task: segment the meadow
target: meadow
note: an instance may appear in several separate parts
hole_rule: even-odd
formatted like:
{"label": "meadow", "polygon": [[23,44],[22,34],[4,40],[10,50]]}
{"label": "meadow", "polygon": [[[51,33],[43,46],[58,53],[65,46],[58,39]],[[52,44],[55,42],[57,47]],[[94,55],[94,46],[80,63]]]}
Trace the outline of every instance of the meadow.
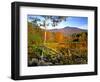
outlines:
{"label": "meadow", "polygon": [[46,33],[46,40],[44,43],[44,34],[45,32],[43,28],[42,30],[39,26],[33,25],[30,23],[28,23],[28,66],[46,66],[61,65],[65,65],[82,64],[87,64],[88,62],[88,56],[87,51],[88,53],[87,46],[87,32],[74,33],[70,35],[66,35],[61,32],[54,32],[47,30]]}

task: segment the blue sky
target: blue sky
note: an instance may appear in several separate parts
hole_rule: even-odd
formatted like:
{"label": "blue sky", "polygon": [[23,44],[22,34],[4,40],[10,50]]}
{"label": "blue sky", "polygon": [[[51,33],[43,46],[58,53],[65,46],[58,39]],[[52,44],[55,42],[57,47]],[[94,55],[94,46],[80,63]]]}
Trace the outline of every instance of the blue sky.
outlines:
{"label": "blue sky", "polygon": [[[66,19],[66,21],[63,21],[59,23],[56,27],[52,27],[50,24],[47,28],[48,29],[58,29],[66,27],[66,26],[71,27],[76,27],[82,29],[88,29],[88,17],[78,17],[72,16],[68,16]],[[39,18],[43,20],[44,19],[40,16],[28,15],[28,20],[29,22],[32,21],[32,18],[35,17]],[[49,20],[48,22],[50,22]],[[41,28],[43,28],[42,26]]]}

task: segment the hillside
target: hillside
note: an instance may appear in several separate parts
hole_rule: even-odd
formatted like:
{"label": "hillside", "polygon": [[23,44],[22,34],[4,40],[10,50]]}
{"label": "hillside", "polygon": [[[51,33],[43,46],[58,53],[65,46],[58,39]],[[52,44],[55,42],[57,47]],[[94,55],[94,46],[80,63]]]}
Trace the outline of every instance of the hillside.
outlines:
{"label": "hillside", "polygon": [[87,30],[82,29],[75,27],[66,27],[59,29],[55,29],[49,30],[47,31],[54,32],[60,32],[64,34],[65,35],[73,35],[71,34],[76,33],[87,32]]}
{"label": "hillside", "polygon": [[[28,47],[27,45],[28,51],[28,66],[45,66],[60,65],[64,65],[81,64],[87,64],[87,56],[88,58],[87,51],[87,43],[88,37],[87,39],[88,33],[87,35],[87,30],[80,29],[75,27],[66,27],[61,29],[57,29],[47,30],[46,32],[46,36],[44,36],[45,34],[45,30],[39,27],[40,26],[33,25],[30,23],[28,23]],[[44,41],[46,37],[46,41],[44,43]],[[69,35],[71,36],[68,36]]]}

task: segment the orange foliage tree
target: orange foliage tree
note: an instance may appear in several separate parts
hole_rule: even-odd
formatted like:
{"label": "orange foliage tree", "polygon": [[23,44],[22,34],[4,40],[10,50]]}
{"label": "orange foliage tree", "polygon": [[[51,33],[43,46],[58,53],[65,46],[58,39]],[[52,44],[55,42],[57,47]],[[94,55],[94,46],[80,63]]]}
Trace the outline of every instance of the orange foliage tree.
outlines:
{"label": "orange foliage tree", "polygon": [[56,32],[55,34],[55,38],[56,42],[60,43],[63,42],[64,38],[63,34],[60,32]]}
{"label": "orange foliage tree", "polygon": [[46,40],[49,41],[50,41],[51,37],[51,32],[47,31],[46,36]]}

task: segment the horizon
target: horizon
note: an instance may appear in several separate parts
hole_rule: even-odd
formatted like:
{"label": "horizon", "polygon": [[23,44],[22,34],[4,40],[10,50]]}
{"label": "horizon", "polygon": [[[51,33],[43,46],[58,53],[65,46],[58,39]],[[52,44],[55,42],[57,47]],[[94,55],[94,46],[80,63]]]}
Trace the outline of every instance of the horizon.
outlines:
{"label": "horizon", "polygon": [[[73,28],[85,30],[89,30],[87,29],[86,29],[75,27],[65,26],[67,27],[59,28],[47,29],[48,30],[57,30],[67,28]],[[42,29],[46,29],[44,27],[40,27]]]}

